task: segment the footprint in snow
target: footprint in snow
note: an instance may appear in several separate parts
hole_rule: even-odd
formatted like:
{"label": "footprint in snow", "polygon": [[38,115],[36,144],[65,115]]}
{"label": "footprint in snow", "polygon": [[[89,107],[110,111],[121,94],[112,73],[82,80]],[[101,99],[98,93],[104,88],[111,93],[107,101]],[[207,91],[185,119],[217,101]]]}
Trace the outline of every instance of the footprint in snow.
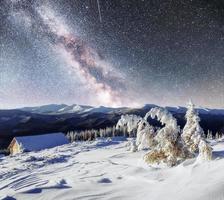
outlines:
{"label": "footprint in snow", "polygon": [[42,191],[42,189],[40,188],[33,188],[35,189],[31,189],[24,192],[24,193],[31,194],[35,194],[43,192]]}
{"label": "footprint in snow", "polygon": [[66,185],[67,183],[65,179],[61,179],[58,183],[58,185]]}
{"label": "footprint in snow", "polygon": [[112,181],[108,178],[103,178],[97,181],[99,183],[112,183]]}
{"label": "footprint in snow", "polygon": [[8,196],[6,196],[6,197],[1,200],[17,200],[15,198]]}

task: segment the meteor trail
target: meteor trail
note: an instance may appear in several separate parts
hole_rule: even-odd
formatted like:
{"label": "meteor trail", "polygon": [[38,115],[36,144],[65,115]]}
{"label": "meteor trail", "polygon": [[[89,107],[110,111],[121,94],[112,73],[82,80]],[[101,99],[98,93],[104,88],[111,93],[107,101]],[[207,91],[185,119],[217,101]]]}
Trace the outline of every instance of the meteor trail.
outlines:
{"label": "meteor trail", "polygon": [[102,23],[101,9],[100,6],[99,0],[97,0],[97,4],[99,16],[100,23]]}

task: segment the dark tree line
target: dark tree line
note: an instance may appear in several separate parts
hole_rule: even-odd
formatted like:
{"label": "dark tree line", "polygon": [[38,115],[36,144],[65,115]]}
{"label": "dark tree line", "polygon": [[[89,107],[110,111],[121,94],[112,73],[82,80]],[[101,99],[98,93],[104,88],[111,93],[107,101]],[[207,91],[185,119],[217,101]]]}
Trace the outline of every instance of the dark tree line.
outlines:
{"label": "dark tree line", "polygon": [[78,131],[71,131],[67,132],[66,136],[71,142],[76,141],[89,141],[94,140],[97,138],[102,137],[106,138],[107,137],[113,137],[122,136],[127,137],[131,136],[127,131],[127,127],[123,127],[119,129],[116,129],[116,126],[112,126],[114,127],[109,127],[98,129],[94,129]]}

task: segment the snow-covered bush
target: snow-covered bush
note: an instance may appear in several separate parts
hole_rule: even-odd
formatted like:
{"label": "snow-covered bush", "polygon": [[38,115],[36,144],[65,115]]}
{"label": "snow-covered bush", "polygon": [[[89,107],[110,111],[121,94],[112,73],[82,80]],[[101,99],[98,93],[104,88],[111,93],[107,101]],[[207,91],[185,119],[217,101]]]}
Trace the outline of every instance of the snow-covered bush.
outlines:
{"label": "snow-covered bush", "polygon": [[199,143],[204,136],[204,132],[199,123],[200,121],[200,117],[199,119],[198,113],[195,109],[195,108],[194,104],[190,101],[188,105],[188,109],[185,116],[187,121],[185,126],[184,127],[182,135],[182,138],[189,151],[192,153],[194,153],[198,152],[198,147]]}
{"label": "snow-covered bush", "polygon": [[137,147],[136,142],[134,139],[132,139],[128,141],[125,146],[127,147],[127,151],[136,152],[137,151]]}
{"label": "snow-covered bush", "polygon": [[136,152],[138,147],[137,146],[135,141],[131,141],[130,150],[132,152]]}
{"label": "snow-covered bush", "polygon": [[212,158],[212,148],[205,140],[201,139],[201,142],[200,140],[198,147],[199,145],[199,154],[197,159],[201,161],[210,161]]}

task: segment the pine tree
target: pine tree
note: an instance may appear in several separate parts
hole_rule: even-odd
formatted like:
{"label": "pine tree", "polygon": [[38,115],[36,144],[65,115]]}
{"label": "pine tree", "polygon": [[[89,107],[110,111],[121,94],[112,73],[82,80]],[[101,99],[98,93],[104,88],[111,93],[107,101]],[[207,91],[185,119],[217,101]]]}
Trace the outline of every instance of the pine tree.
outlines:
{"label": "pine tree", "polygon": [[220,133],[216,132],[215,139],[218,140],[219,138],[219,134]]}
{"label": "pine tree", "polygon": [[200,121],[200,119],[198,113],[195,109],[195,108],[194,104],[190,101],[188,105],[188,109],[185,116],[186,120],[186,123],[183,130],[182,137],[182,138],[188,149],[191,153],[199,152],[198,151],[198,146],[201,139],[202,137],[203,139],[204,132],[199,123]]}
{"label": "pine tree", "polygon": [[116,135],[116,126],[113,126],[112,129],[112,137],[115,137]]}
{"label": "pine tree", "polygon": [[211,134],[210,130],[208,130],[207,135],[207,139],[211,139]]}
{"label": "pine tree", "polygon": [[71,142],[74,142],[74,132],[72,130],[70,133]]}
{"label": "pine tree", "polygon": [[212,158],[212,149],[208,143],[203,139],[201,139],[199,143],[199,154],[197,159],[201,161],[210,161]]}

